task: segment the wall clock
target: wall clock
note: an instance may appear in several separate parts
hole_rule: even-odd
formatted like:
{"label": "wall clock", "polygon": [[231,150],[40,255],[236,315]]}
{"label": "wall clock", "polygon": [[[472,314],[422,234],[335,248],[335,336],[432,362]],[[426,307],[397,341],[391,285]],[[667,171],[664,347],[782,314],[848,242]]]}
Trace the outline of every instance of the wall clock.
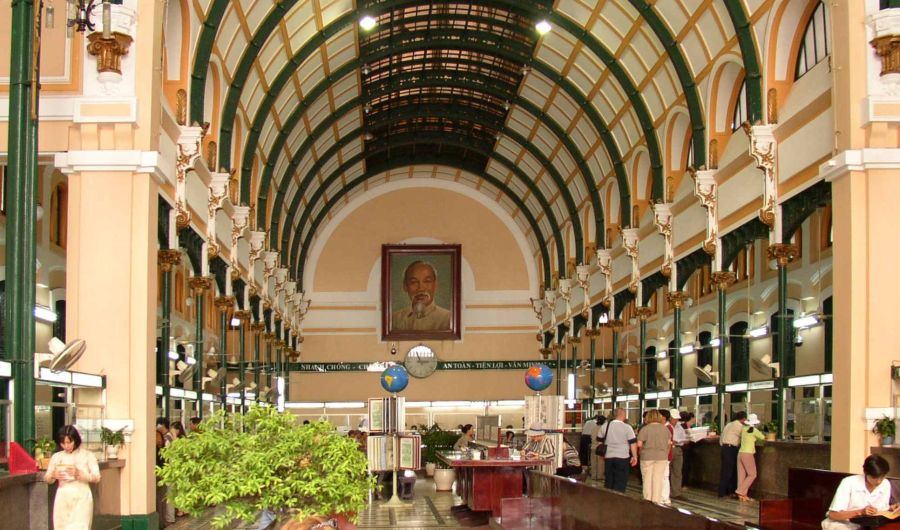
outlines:
{"label": "wall clock", "polygon": [[429,376],[436,370],[438,361],[436,354],[430,347],[421,344],[410,349],[406,355],[403,363],[409,375],[420,378],[424,378]]}

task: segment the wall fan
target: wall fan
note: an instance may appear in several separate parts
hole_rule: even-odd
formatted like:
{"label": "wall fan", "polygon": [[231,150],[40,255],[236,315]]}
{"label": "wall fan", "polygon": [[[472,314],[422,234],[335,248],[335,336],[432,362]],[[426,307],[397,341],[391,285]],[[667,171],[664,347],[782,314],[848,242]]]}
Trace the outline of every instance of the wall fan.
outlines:
{"label": "wall fan", "polygon": [[773,370],[774,372],[774,377],[779,377],[780,373],[780,363],[771,361],[771,357],[768,353],[758,358],[751,358],[751,364],[754,369],[758,373],[769,377],[773,377]]}
{"label": "wall fan", "polygon": [[667,390],[673,388],[674,382],[674,378],[668,378],[664,372],[657,370],[655,374],[655,385],[658,390]]}
{"label": "wall fan", "polygon": [[608,383],[603,382],[595,391],[598,397],[607,396],[611,394],[611,389]]}
{"label": "wall fan", "polygon": [[196,364],[188,364],[182,361],[178,361],[177,365],[179,368],[178,378],[181,383],[184,384],[192,380],[193,375],[196,369]]}
{"label": "wall fan", "polygon": [[253,393],[255,392],[257,388],[257,384],[253,381],[252,381],[247,385],[245,386],[244,391],[245,395],[248,393]]}
{"label": "wall fan", "polygon": [[240,391],[245,387],[239,378],[235,377],[230,384],[226,384],[226,393],[231,393]]}
{"label": "wall fan", "polygon": [[52,357],[47,361],[41,362],[40,366],[49,368],[54,373],[66,370],[78,361],[83,354],[86,348],[86,341],[82,339],[76,339],[65,344],[60,339],[53,337],[48,344]]}
{"label": "wall fan", "polygon": [[640,392],[640,385],[636,384],[633,378],[629,378],[626,382],[624,389],[624,393],[629,394],[636,394]]}
{"label": "wall fan", "polygon": [[213,371],[211,369],[207,372],[211,374],[211,378],[210,383],[213,387],[218,388],[221,384],[225,377],[227,371],[225,367],[221,367]]}
{"label": "wall fan", "polygon": [[694,372],[698,380],[698,381],[709,384],[718,384],[718,372],[712,371],[712,366],[708,364],[701,368],[702,367],[694,366]]}

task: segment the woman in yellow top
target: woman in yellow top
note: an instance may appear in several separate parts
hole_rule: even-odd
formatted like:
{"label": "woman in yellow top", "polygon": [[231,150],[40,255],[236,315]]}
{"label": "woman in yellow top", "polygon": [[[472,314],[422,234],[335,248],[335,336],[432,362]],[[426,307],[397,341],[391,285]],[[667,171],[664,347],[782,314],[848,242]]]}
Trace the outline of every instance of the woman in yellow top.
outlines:
{"label": "woman in yellow top", "polygon": [[93,499],[89,483],[100,482],[100,471],[94,454],[81,447],[81,438],[76,428],[70,424],[61,428],[57,435],[57,442],[63,450],[52,455],[45,476],[45,482],[58,481],[59,485],[56,495],[53,510],[54,530],[90,530],[92,522],[93,508]]}
{"label": "woman in yellow top", "polygon": [[748,492],[757,475],[755,459],[756,445],[756,441],[762,441],[766,438],[755,426],[760,423],[757,414],[749,414],[745,425],[742,430],[741,439],[738,457],[738,485],[736,494],[740,500],[745,502],[751,500],[748,494]]}

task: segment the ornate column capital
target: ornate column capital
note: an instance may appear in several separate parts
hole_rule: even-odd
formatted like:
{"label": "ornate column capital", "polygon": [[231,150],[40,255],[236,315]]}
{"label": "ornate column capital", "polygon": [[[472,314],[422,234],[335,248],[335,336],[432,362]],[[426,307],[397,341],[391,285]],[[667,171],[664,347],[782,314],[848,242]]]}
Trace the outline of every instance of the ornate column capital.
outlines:
{"label": "ornate column capital", "polygon": [[262,322],[255,322],[251,324],[250,329],[255,333],[260,334],[265,331],[265,324]]}
{"label": "ornate column capital", "polygon": [[799,256],[799,248],[795,245],[780,243],[782,244],[773,244],[768,247],[767,254],[768,259],[777,261],[779,267],[784,267]]}
{"label": "ornate column capital", "polygon": [[233,312],[233,317],[239,320],[243,323],[249,322],[251,318],[251,312],[247,310],[237,310]]}
{"label": "ornate column capital", "polygon": [[162,272],[167,273],[171,271],[174,266],[180,265],[182,253],[178,250],[170,249],[162,249],[158,251],[158,264]]}
{"label": "ornate column capital", "polygon": [[191,221],[192,215],[187,206],[186,193],[186,174],[193,169],[194,162],[200,157],[200,147],[207,128],[198,126],[182,126],[176,144],[177,153],[176,158],[176,227],[179,231],[188,227]]}
{"label": "ornate column capital", "polygon": [[268,345],[272,345],[275,341],[275,334],[270,332],[267,332],[263,334],[264,341],[265,340]]}
{"label": "ornate column capital", "polygon": [[679,309],[683,309],[689,297],[687,292],[683,291],[672,291],[667,294],[667,300],[674,308]]}
{"label": "ornate column capital", "polygon": [[212,278],[205,276],[194,276],[188,278],[188,285],[192,292],[195,296],[202,295],[204,292],[212,287]]}
{"label": "ornate column capital", "polygon": [[870,43],[882,61],[880,76],[900,73],[900,9],[883,9],[869,17],[867,21],[872,31],[874,38]]}
{"label": "ornate column capital", "polygon": [[726,289],[736,282],[736,273],[729,271],[716,271],[711,274],[710,281],[711,285],[715,286],[720,291],[728,290]]}
{"label": "ornate column capital", "polygon": [[707,212],[707,216],[706,237],[703,243],[702,247],[707,254],[715,257],[718,243],[718,215],[717,211],[718,193],[718,188],[715,176],[718,171],[712,170],[698,170],[689,172],[694,181],[694,195],[699,199],[701,206],[705,208]]}
{"label": "ornate column capital", "polygon": [[227,312],[233,309],[235,301],[235,297],[230,295],[225,296],[220,296],[215,298],[214,304],[217,309],[222,312]]}
{"label": "ornate column capital", "polygon": [[260,258],[267,234],[265,231],[255,231],[251,230],[248,235],[249,251],[249,264],[252,269],[253,264]]}
{"label": "ornate column capital", "polygon": [[98,73],[113,73],[122,76],[121,63],[122,57],[128,53],[130,46],[133,41],[132,36],[117,32],[113,32],[109,38],[104,38],[102,32],[96,32],[88,35],[88,41],[87,52],[91,55],[97,57],[97,69]]}
{"label": "ornate column capital", "polygon": [[649,319],[653,314],[653,310],[649,307],[644,306],[636,308],[636,313],[638,317],[641,321],[645,321]]}
{"label": "ornate column capital", "polygon": [[640,282],[640,276],[638,260],[639,232],[639,228],[625,228],[621,230],[624,250],[631,260],[632,266],[631,276],[628,288],[632,293],[636,293]]}
{"label": "ornate column capital", "polygon": [[653,203],[654,223],[660,233],[664,238],[664,250],[663,259],[660,271],[664,277],[669,278],[671,277],[674,265],[673,236],[673,215],[670,204],[666,203]]}

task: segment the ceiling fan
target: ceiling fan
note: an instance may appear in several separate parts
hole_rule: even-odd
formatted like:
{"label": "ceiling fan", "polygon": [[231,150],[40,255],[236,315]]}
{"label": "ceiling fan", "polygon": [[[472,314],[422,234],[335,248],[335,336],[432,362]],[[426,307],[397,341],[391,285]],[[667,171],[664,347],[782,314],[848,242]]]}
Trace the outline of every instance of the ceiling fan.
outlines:
{"label": "ceiling fan", "polygon": [[230,384],[226,384],[226,393],[240,392],[244,388],[243,384],[239,378],[235,377]]}
{"label": "ceiling fan", "polygon": [[64,344],[60,339],[53,337],[48,344],[52,357],[48,360],[41,362],[39,366],[48,368],[54,373],[66,370],[77,362],[83,354],[86,348],[86,341],[82,339],[76,339]]}
{"label": "ceiling fan", "polygon": [[674,379],[668,377],[661,371],[657,370],[655,374],[655,385],[657,390],[667,390],[673,388],[674,384]]}

